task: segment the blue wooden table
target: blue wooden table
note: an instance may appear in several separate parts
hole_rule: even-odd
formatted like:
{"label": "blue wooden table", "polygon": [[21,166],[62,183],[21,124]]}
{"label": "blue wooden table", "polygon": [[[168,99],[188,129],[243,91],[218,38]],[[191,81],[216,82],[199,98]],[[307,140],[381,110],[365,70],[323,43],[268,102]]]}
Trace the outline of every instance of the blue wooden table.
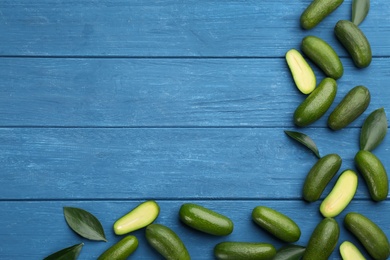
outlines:
{"label": "blue wooden table", "polygon": [[[357,69],[333,34],[333,27],[338,20],[351,18],[351,0],[347,0],[318,26],[310,31],[302,30],[299,25],[299,16],[311,0],[288,1],[284,0],[262,1],[175,0],[157,1],[133,0],[38,0],[0,0],[0,259],[40,259],[63,248],[79,243],[85,243],[79,259],[96,259],[102,252],[121,238],[111,231],[114,221],[145,200],[154,199],[160,204],[161,212],[156,222],[169,226],[183,239],[193,259],[213,259],[213,245],[223,241],[269,242],[279,248],[284,244],[256,226],[251,219],[251,211],[256,206],[263,205],[271,207],[291,217],[301,227],[302,235],[297,244],[305,246],[313,230],[322,218],[318,208],[321,202],[307,203],[302,200],[302,185],[307,173],[317,159],[312,153],[286,136],[283,130],[296,130],[307,134],[316,142],[321,154],[338,153],[343,159],[342,169],[355,169],[353,158],[359,148],[358,142],[361,125],[369,113],[381,107],[390,112],[390,6],[387,1],[372,1],[369,15],[360,26],[370,41],[373,52],[373,61],[367,69]],[[314,35],[322,38],[332,45],[340,56],[345,69],[344,76],[338,80],[339,89],[334,104],[324,117],[309,127],[297,129],[292,122],[293,111],[305,97],[296,89],[284,58],[285,52],[292,48],[298,49],[305,35]],[[214,237],[190,229],[178,221],[178,210],[185,201],[197,203],[230,217],[235,225],[233,233],[226,237]],[[370,89],[372,98],[370,105],[363,115],[345,129],[335,132],[326,127],[327,116],[347,92],[356,85],[364,85]],[[339,245],[345,240],[352,241],[367,255],[360,244],[342,225],[345,214],[352,211],[360,212],[373,220],[390,236],[390,201],[375,203],[370,199],[366,185],[360,177],[358,190],[352,202],[343,213],[336,217],[341,227]],[[80,207],[94,214],[103,224],[109,242],[92,242],[77,235],[65,224],[63,206]],[[130,259],[161,259],[147,243],[142,229],[133,233],[140,239],[140,246]],[[390,138],[386,137],[384,141],[374,152],[390,170]],[[313,66],[318,82],[325,76]],[[337,247],[330,259],[341,259]],[[328,193],[335,182],[335,177],[325,191],[322,198]]]}

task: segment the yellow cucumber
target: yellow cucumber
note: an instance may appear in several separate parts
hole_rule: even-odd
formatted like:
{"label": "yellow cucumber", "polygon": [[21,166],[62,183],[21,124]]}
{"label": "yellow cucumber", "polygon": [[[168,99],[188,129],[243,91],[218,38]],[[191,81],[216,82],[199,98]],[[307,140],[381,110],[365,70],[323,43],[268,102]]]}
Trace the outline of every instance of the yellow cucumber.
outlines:
{"label": "yellow cucumber", "polygon": [[294,80],[296,87],[304,94],[309,94],[315,89],[316,85],[316,78],[314,73],[312,69],[300,52],[295,49],[291,49],[286,53],[285,57],[289,68]]}

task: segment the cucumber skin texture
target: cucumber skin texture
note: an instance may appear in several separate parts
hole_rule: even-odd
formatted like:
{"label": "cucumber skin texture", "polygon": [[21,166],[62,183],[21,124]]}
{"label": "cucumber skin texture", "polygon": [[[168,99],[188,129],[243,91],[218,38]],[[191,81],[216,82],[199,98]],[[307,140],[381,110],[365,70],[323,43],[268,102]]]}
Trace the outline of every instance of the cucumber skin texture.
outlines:
{"label": "cucumber skin texture", "polygon": [[340,168],[342,163],[341,157],[337,154],[328,154],[319,159],[310,170],[306,177],[303,188],[303,197],[306,201],[311,202],[317,201],[319,199],[327,185],[336,174]]}
{"label": "cucumber skin texture", "polygon": [[339,57],[333,48],[326,42],[320,38],[313,36],[306,36],[301,43],[301,49],[306,56],[311,60],[324,72],[326,76],[330,77],[336,80],[342,77],[344,70],[342,63]]}
{"label": "cucumber skin texture", "polygon": [[336,246],[339,238],[340,233],[340,229],[338,223],[332,218],[324,218],[316,227],[313,232],[310,238],[305,251],[303,255],[302,260],[327,260],[332,253]]}
{"label": "cucumber skin texture", "polygon": [[239,242],[221,242],[214,247],[214,254],[217,259],[222,260],[271,260],[276,254],[276,250],[274,246],[270,244],[266,243],[261,243]]}
{"label": "cucumber skin texture", "polygon": [[351,89],[344,97],[341,101],[330,114],[328,120],[328,126],[333,130],[339,130],[345,127],[351,123],[356,119],[366,110],[370,103],[371,98],[370,91],[364,86],[360,85]]}
{"label": "cucumber skin texture", "polygon": [[364,68],[369,66],[372,60],[372,53],[370,44],[364,33],[360,29],[360,28],[350,21],[346,20],[341,20],[336,23],[334,28],[334,32],[338,40],[344,47],[350,55],[355,65],[359,68]]}
{"label": "cucumber skin texture", "polygon": [[234,226],[232,221],[227,217],[211,210],[195,204],[187,203],[182,205],[179,211],[179,217],[182,222],[191,227],[195,229],[212,235],[221,236],[229,235],[233,230]]}
{"label": "cucumber skin texture", "polygon": [[378,260],[387,259],[390,255],[390,246],[389,241],[387,237],[380,227],[368,218],[359,213],[354,212],[350,212],[345,216],[344,220],[344,224],[347,229],[361,242],[367,251],[373,258]]}
{"label": "cucumber skin texture", "polygon": [[300,23],[302,28],[307,30],[313,28],[317,25],[326,17],[340,6],[343,2],[343,0],[315,0],[311,2],[311,3],[303,12],[300,17]]}
{"label": "cucumber skin texture", "polygon": [[360,150],[355,156],[354,160],[357,168],[363,177],[368,187],[371,198],[375,201],[382,201],[386,199],[388,195],[389,190],[388,183],[388,178],[387,173],[383,165],[379,159],[372,153],[368,151],[364,150]]}
{"label": "cucumber skin texture", "polygon": [[296,109],[293,116],[294,122],[297,126],[303,127],[312,124],[323,116],[332,104],[336,95],[337,89],[337,84],[335,80],[328,77],[324,78],[316,88]]}
{"label": "cucumber skin texture", "polygon": [[111,247],[109,248],[99,256],[98,260],[113,260],[111,259],[120,260],[125,260],[137,249],[138,245],[138,239],[134,236],[130,235],[132,236],[127,236],[122,239]]}
{"label": "cucumber skin texture", "polygon": [[174,231],[167,227],[163,225],[159,224],[151,224],[145,228],[145,235],[147,240],[149,244],[167,260],[191,260],[190,256],[183,242]]}
{"label": "cucumber skin texture", "polygon": [[252,218],[255,223],[276,237],[285,242],[294,242],[298,241],[301,235],[301,231],[299,227],[292,219],[285,215],[273,209],[263,206],[258,206],[253,209],[252,214]]}

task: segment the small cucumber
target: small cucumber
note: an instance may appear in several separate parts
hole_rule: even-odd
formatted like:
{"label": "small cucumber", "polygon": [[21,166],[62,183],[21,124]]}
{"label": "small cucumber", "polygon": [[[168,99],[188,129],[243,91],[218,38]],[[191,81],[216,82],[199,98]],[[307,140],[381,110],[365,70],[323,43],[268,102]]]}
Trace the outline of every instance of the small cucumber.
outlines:
{"label": "small cucumber", "polygon": [[296,87],[304,94],[309,94],[315,89],[316,85],[316,78],[314,73],[312,69],[300,52],[295,49],[291,49],[286,53],[285,57],[289,68],[294,80]]}
{"label": "small cucumber", "polygon": [[232,221],[227,217],[216,212],[196,204],[188,203],[182,205],[179,211],[179,217],[182,222],[191,227],[197,230],[210,234],[214,235],[221,236],[229,235],[233,230],[234,225]]}
{"label": "small cucumber", "polygon": [[359,240],[370,255],[375,259],[379,260],[383,260],[387,259],[390,255],[390,246],[389,241],[386,235],[377,224],[376,224],[368,218],[359,213],[354,212],[350,212],[345,216],[344,220],[344,224],[347,229]]}
{"label": "small cucumber", "polygon": [[281,240],[285,242],[294,242],[298,241],[301,235],[301,232],[299,227],[292,219],[285,215],[273,209],[263,206],[258,206],[253,209],[252,214],[252,220],[262,228]]}
{"label": "small cucumber", "polygon": [[273,258],[276,254],[276,249],[272,244],[264,243],[237,242],[221,242],[214,247],[214,254],[217,259],[224,260],[269,260]]}
{"label": "small cucumber", "polygon": [[342,163],[342,160],[340,156],[336,154],[328,154],[319,159],[310,170],[306,177],[303,188],[303,198],[309,202],[313,202],[319,199],[327,185],[336,174],[340,168]]}
{"label": "small cucumber", "polygon": [[302,255],[303,255],[306,248],[302,246],[291,244],[283,246],[282,247],[278,249],[276,254],[274,258],[271,259],[273,260],[297,260],[301,259]]}
{"label": "small cucumber", "polygon": [[359,85],[351,89],[344,97],[341,101],[330,114],[328,120],[328,126],[333,130],[339,130],[345,127],[351,123],[356,119],[366,110],[369,105],[371,97],[370,95],[370,91],[364,86]]}
{"label": "small cucumber", "polygon": [[323,201],[320,207],[320,211],[324,217],[334,217],[341,213],[348,205],[354,196],[356,192],[358,184],[358,176],[354,171],[350,170],[345,170],[340,176],[332,190],[329,194]]}
{"label": "small cucumber", "polygon": [[145,235],[148,242],[153,248],[167,260],[191,260],[190,256],[183,242],[174,231],[167,227],[163,225],[159,224],[151,224],[145,228]]}
{"label": "small cucumber", "polygon": [[364,150],[360,150],[355,156],[354,160],[357,168],[360,173],[365,181],[367,185],[371,198],[375,201],[382,201],[386,199],[388,195],[389,190],[388,183],[388,178],[387,173],[383,165],[377,156],[375,156],[372,152]]}
{"label": "small cucumber", "polygon": [[126,234],[144,227],[148,225],[154,221],[158,217],[159,213],[159,208],[158,204],[154,201],[147,201],[140,204],[135,208],[115,222],[113,227],[115,234],[120,235]]}
{"label": "small cucumber", "polygon": [[323,116],[332,104],[336,95],[337,89],[337,84],[335,80],[329,77],[323,79],[314,91],[300,104],[296,109],[293,116],[294,122],[297,126],[303,127],[312,124]]}
{"label": "small cucumber", "polygon": [[126,236],[103,253],[99,256],[98,260],[125,260],[137,249],[138,245],[138,239],[134,236]]}
{"label": "small cucumber", "polygon": [[344,71],[342,63],[339,57],[333,48],[326,42],[320,38],[313,36],[306,36],[301,43],[301,49],[304,54],[312,61],[324,72],[326,76],[330,77],[336,80],[342,77]]}
{"label": "small cucumber", "polygon": [[348,241],[345,241],[340,245],[339,250],[343,260],[366,260],[366,259],[361,253],[355,245]]}
{"label": "small cucumber", "polygon": [[368,40],[364,34],[357,25],[350,21],[346,20],[341,20],[336,23],[334,30],[336,37],[344,47],[350,55],[356,67],[360,68],[364,68],[369,66],[372,60],[372,53],[370,44]]}
{"label": "small cucumber", "polygon": [[336,246],[339,238],[340,230],[338,223],[332,218],[324,218],[316,227],[313,232],[310,238],[307,246],[302,258],[302,260],[327,260],[332,253]]}
{"label": "small cucumber", "polygon": [[312,29],[331,13],[339,7],[343,2],[343,0],[315,0],[311,2],[311,3],[304,11],[301,15],[300,20],[301,27],[305,29]]}

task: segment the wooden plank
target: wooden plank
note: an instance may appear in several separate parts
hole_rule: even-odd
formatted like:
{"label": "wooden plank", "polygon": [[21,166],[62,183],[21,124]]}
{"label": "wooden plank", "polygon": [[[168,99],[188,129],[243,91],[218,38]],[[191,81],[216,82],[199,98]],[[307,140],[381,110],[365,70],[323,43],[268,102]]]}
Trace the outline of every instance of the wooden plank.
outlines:
{"label": "wooden plank", "polygon": [[[292,127],[292,116],[295,109],[304,98],[295,86],[284,59],[54,59],[2,58],[0,64],[0,126],[101,126],[105,127],[172,126],[194,127],[199,126]],[[390,80],[387,67],[390,67],[390,58],[378,58],[373,60],[371,66],[363,70],[356,69],[350,59],[342,59],[345,66],[345,75],[338,81],[339,89],[333,108],[351,88],[357,85],[366,85],[372,92],[372,101],[368,111],[381,107],[389,108],[389,99],[382,98],[390,95],[390,89],[386,87]],[[313,126],[325,128],[327,115]],[[325,76],[315,68],[318,82]],[[351,126],[360,127],[363,120],[358,120]]]}
{"label": "wooden plank", "polygon": [[[2,243],[0,247],[0,258],[5,259],[40,259],[58,250],[71,245],[83,242],[84,246],[79,259],[96,259],[103,251],[121,238],[113,234],[112,225],[118,218],[132,209],[143,200],[138,201],[49,201],[33,202],[29,201],[9,202],[1,202],[0,221],[1,227],[0,236]],[[261,205],[271,207],[289,216],[301,227],[301,239],[295,244],[306,245],[313,230],[322,218],[318,210],[319,203],[309,204],[299,201],[271,201],[267,200],[243,201],[238,200],[228,201],[223,200],[201,201],[190,201],[212,209],[231,218],[235,226],[232,234],[225,237],[218,237],[207,235],[184,226],[178,219],[178,211],[181,205],[187,201],[157,201],[161,209],[160,214],[156,222],[166,225],[175,231],[185,243],[190,253],[194,259],[213,259],[213,247],[219,242],[228,241],[268,242],[279,248],[284,244],[256,226],[251,219],[251,212],[254,207]],[[390,215],[390,205],[388,201],[379,203],[363,200],[351,202],[346,210],[335,218],[340,226],[340,238],[337,246],[330,259],[341,259],[337,248],[343,241],[348,240],[356,244],[367,257],[367,254],[359,243],[343,226],[343,220],[346,213],[351,212],[359,212],[370,218],[382,228],[386,235],[390,236],[390,219],[386,216]],[[71,231],[64,220],[62,210],[63,206],[79,207],[89,211],[101,221],[108,239],[108,243],[89,241],[82,238]],[[133,233],[139,240],[139,246],[131,259],[163,259],[147,244],[143,229]]]}
{"label": "wooden plank", "polygon": [[[2,179],[0,177],[1,199],[101,199],[178,198],[282,199],[300,199],[304,178],[317,159],[312,153],[286,136],[281,128],[241,128],[167,129],[122,129],[34,128],[2,128],[0,132],[0,160],[2,167]],[[337,153],[344,159],[341,171],[350,168],[354,169],[353,157],[358,150],[358,141],[359,129],[349,129],[334,133],[327,129],[312,129],[304,131],[316,141],[321,154]],[[390,139],[386,137],[384,143],[374,151],[383,162],[386,168],[390,168]],[[357,198],[368,198],[367,189],[362,180],[357,193]],[[329,190],[333,186],[333,182],[328,186]]]}
{"label": "wooden plank", "polygon": [[[2,36],[0,43],[0,55],[7,56],[113,56],[140,57],[161,56],[165,57],[178,56],[204,57],[208,56],[225,57],[282,57],[288,49],[298,47],[301,40],[305,35],[312,34],[328,39],[340,55],[346,56],[345,52],[333,36],[333,27],[339,19],[351,19],[351,0],[347,0],[333,13],[316,28],[307,32],[299,28],[299,18],[304,9],[310,4],[311,0],[297,1],[276,0],[272,1],[243,1],[238,0],[220,1],[215,0],[201,1],[191,0],[147,1],[137,0],[131,1],[93,0],[75,1],[59,0],[54,3],[49,1],[16,0],[12,1],[0,0],[0,29]],[[390,8],[386,1],[372,1],[369,15],[364,23],[360,26],[372,44],[374,56],[390,56],[390,37],[387,20]]]}

